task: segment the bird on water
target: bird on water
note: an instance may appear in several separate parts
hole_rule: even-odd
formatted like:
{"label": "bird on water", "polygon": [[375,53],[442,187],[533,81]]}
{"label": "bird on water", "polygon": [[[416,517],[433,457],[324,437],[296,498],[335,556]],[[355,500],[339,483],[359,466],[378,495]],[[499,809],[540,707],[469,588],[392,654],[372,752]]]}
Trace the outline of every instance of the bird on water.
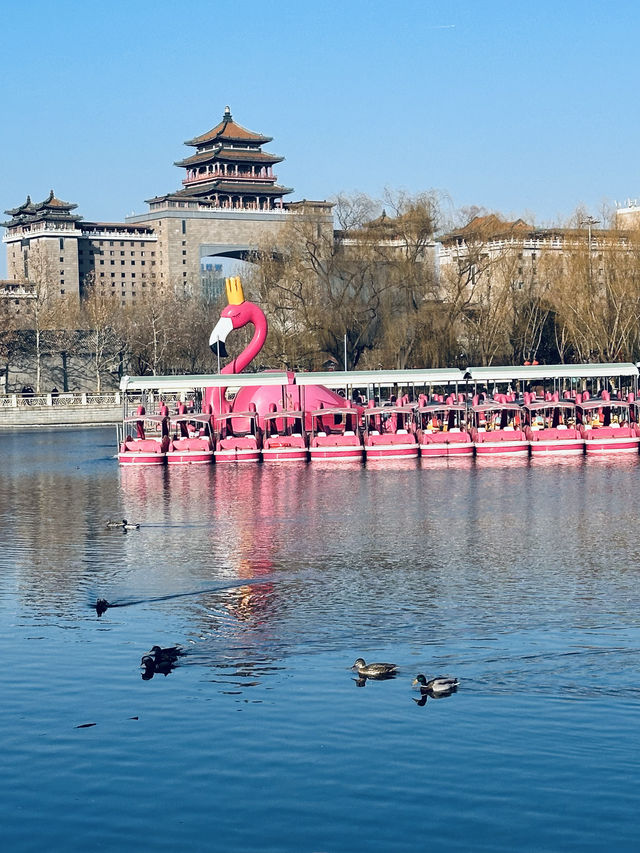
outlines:
{"label": "bird on water", "polygon": [[427,680],[424,674],[418,674],[411,685],[418,685],[421,693],[429,695],[443,695],[455,692],[459,684],[458,679],[450,677],[437,677]]}
{"label": "bird on water", "polygon": [[142,658],[142,662],[146,658],[150,658],[154,660],[156,664],[165,663],[175,663],[179,657],[184,655],[187,653],[178,646],[163,648],[155,644]]}
{"label": "bird on water", "polygon": [[387,678],[396,674],[397,666],[394,664],[380,662],[367,664],[362,658],[358,658],[353,664],[352,669],[356,671],[359,676],[367,678]]}

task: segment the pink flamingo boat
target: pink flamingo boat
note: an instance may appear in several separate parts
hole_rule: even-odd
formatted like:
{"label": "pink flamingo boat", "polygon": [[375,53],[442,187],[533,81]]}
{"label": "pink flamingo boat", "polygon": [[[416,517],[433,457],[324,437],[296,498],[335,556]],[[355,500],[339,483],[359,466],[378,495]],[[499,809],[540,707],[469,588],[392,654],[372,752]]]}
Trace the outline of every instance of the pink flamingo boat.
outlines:
{"label": "pink flamingo boat", "polygon": [[413,424],[413,418],[415,406],[409,403],[401,405],[377,407],[371,406],[364,411],[365,426],[364,439],[365,460],[384,459],[406,459],[417,458],[419,454],[419,447]]}
{"label": "pink flamingo boat", "polygon": [[507,401],[506,395],[500,395],[500,400],[496,399],[472,405],[471,409],[473,424],[471,432],[477,458],[486,458],[500,456],[526,457],[529,453],[529,442],[522,427],[522,410],[518,403]]}
{"label": "pink flamingo boat", "polygon": [[[146,415],[144,406],[139,406],[136,414],[125,418],[123,424],[124,435],[119,447],[117,457],[120,464],[127,465],[133,465],[156,466],[165,464],[170,443],[168,432],[168,408],[157,415]],[[127,425],[136,423],[136,437],[127,432]],[[154,431],[154,435],[146,435],[149,427]]]}
{"label": "pink flamingo boat", "polygon": [[311,461],[352,462],[361,462],[363,458],[363,445],[358,424],[359,416],[358,409],[346,406],[330,408],[321,408],[311,411],[311,429],[309,443],[309,455]]}
{"label": "pink flamingo boat", "polygon": [[419,406],[416,412],[419,427],[416,431],[421,457],[445,457],[449,456],[464,457],[471,457],[474,453],[474,446],[471,435],[466,425],[467,417],[467,407],[465,402],[453,402],[453,398],[449,397],[446,402],[434,402]]}
{"label": "pink flamingo boat", "polygon": [[166,457],[168,465],[201,464],[211,464],[214,459],[214,443],[211,425],[211,414],[203,413],[184,413],[171,417],[170,423],[174,430],[179,430],[180,434],[171,438]]}
{"label": "pink flamingo boat", "polygon": [[583,455],[585,445],[584,439],[576,423],[576,403],[568,399],[560,400],[557,392],[546,399],[537,401],[532,399],[525,392],[525,401],[523,408],[527,424],[525,433],[529,441],[532,456],[549,455]]}
{"label": "pink flamingo boat", "polygon": [[584,400],[585,394],[576,396],[576,404],[582,419],[581,431],[585,444],[586,454],[621,453],[637,453],[640,442],[640,433],[636,424],[631,423],[630,410],[633,401],[633,395],[626,401],[616,399],[612,400],[608,391],[602,390],[600,398],[590,398]]}
{"label": "pink flamingo boat", "polygon": [[[272,405],[292,410],[297,404],[305,413],[305,429],[311,427],[309,410],[321,407],[340,407],[344,405],[344,398],[322,385],[305,385],[303,393],[300,386],[295,384],[293,372],[288,374],[288,385],[261,383],[261,379],[270,374],[256,374],[256,385],[246,385],[240,388],[231,404],[226,399],[226,388],[209,387],[205,389],[205,404],[210,404],[216,416],[231,410],[242,412],[255,408],[258,415],[258,427],[264,428],[264,415],[269,413]],[[222,368],[221,374],[237,374],[242,372],[263,348],[268,332],[268,325],[263,310],[254,303],[245,300],[242,286],[239,277],[226,278],[228,305],[222,310],[220,318],[210,336],[209,345],[213,352],[226,357],[226,340],[231,331],[239,329],[250,323],[254,326],[254,333],[248,346],[234,359]],[[282,406],[284,398],[286,405]]]}
{"label": "pink flamingo boat", "polygon": [[261,436],[257,421],[258,416],[255,410],[222,413],[216,417],[218,432],[214,454],[216,464],[229,463],[252,463],[261,461]]}
{"label": "pink flamingo boat", "polygon": [[273,411],[263,415],[264,431],[262,449],[262,462],[306,462],[308,458],[308,444],[303,425],[304,413],[300,410],[292,411]]}

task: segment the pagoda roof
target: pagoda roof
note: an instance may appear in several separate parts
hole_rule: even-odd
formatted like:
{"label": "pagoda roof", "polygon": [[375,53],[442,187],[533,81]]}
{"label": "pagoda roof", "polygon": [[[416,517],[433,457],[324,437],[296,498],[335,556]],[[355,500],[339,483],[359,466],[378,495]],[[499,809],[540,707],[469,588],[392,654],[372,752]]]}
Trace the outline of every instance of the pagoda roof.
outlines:
{"label": "pagoda roof", "polygon": [[35,209],[39,211],[47,209],[53,209],[61,211],[70,211],[77,208],[78,204],[69,203],[57,198],[52,188],[48,197],[42,202],[35,205]]}
{"label": "pagoda roof", "polygon": [[35,210],[35,205],[32,203],[30,195],[27,195],[26,200],[23,204],[18,207],[14,209],[8,209],[4,211],[7,215],[14,217],[26,214],[32,214]]}
{"label": "pagoda roof", "polygon": [[215,140],[226,141],[249,142],[254,143],[258,145],[272,141],[272,137],[268,137],[251,131],[236,123],[233,119],[229,107],[226,106],[223,116],[222,121],[209,131],[199,136],[185,142],[184,144],[196,147]]}
{"label": "pagoda roof", "polygon": [[195,181],[181,190],[170,195],[180,197],[189,196],[208,195],[214,192],[239,194],[274,195],[278,196],[290,193],[293,189],[273,184],[237,181],[215,178],[210,181]]}
{"label": "pagoda roof", "polygon": [[180,161],[176,161],[173,165],[184,167],[215,161],[227,160],[228,161],[273,164],[280,162],[285,159],[283,157],[253,149],[242,149],[220,148],[215,150],[200,151]]}

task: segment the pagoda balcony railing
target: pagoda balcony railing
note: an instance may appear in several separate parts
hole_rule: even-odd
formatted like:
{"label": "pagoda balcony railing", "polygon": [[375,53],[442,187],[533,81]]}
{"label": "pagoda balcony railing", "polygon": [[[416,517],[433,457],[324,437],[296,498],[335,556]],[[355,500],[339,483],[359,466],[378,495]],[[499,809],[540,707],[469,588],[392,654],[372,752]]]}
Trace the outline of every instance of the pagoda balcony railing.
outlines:
{"label": "pagoda balcony railing", "polygon": [[199,174],[193,177],[188,177],[182,180],[182,184],[184,185],[217,179],[223,179],[229,181],[236,181],[259,182],[266,184],[273,183],[277,180],[277,175],[264,176],[245,174],[226,174],[222,172],[210,172],[212,173]]}

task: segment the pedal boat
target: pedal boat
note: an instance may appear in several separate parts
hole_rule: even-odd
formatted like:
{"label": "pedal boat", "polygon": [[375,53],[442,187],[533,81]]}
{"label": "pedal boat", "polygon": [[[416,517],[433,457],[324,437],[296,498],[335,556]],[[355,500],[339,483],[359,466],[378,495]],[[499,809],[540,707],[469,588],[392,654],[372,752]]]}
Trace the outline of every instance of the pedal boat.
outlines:
{"label": "pedal boat", "polygon": [[[166,464],[166,456],[169,446],[167,417],[163,415],[148,415],[143,413],[123,418],[123,438],[119,445],[117,457],[120,464],[128,465],[160,466]],[[136,424],[136,435],[135,437],[128,431],[131,424]]]}
{"label": "pedal boat", "polygon": [[525,403],[523,407],[526,422],[525,433],[530,443],[531,456],[552,455],[584,455],[585,441],[576,423],[576,406],[574,402],[569,400],[541,400]]}
{"label": "pedal boat", "polygon": [[640,434],[637,424],[631,422],[630,414],[631,402],[610,399],[607,391],[603,391],[602,396],[577,403],[577,408],[582,417],[581,432],[585,442],[586,454],[638,453]]}
{"label": "pedal boat", "polygon": [[411,404],[395,406],[370,407],[364,410],[364,447],[366,460],[389,459],[408,459],[417,458],[419,454],[419,444],[414,430],[413,417],[416,406]]}
{"label": "pedal boat", "polygon": [[255,463],[261,461],[261,435],[257,423],[257,412],[251,411],[226,413],[216,416],[217,434],[214,456],[216,464],[229,463]]}
{"label": "pedal boat", "polygon": [[186,413],[170,418],[170,424],[177,434],[170,441],[166,462],[170,465],[199,464],[211,464],[214,460],[214,444],[211,426],[211,415],[207,414]]}
{"label": "pedal boat", "polygon": [[416,411],[418,427],[416,433],[421,457],[474,456],[474,446],[471,435],[466,424],[467,407],[465,403],[449,403],[433,402],[419,407]]}
{"label": "pedal boat", "polygon": [[499,456],[528,457],[530,443],[522,427],[523,411],[517,403],[491,400],[471,406],[473,426],[471,432],[475,448],[476,458],[489,458]]}
{"label": "pedal boat", "polygon": [[311,411],[311,429],[309,441],[309,454],[311,462],[323,461],[338,462],[361,462],[363,458],[363,444],[358,423],[358,409],[349,407],[336,407],[334,408],[322,408]]}
{"label": "pedal boat", "polygon": [[296,411],[274,411],[263,415],[264,426],[262,450],[262,459],[264,463],[277,462],[306,462],[308,458],[307,439],[303,430],[303,421],[304,413],[299,410]]}

